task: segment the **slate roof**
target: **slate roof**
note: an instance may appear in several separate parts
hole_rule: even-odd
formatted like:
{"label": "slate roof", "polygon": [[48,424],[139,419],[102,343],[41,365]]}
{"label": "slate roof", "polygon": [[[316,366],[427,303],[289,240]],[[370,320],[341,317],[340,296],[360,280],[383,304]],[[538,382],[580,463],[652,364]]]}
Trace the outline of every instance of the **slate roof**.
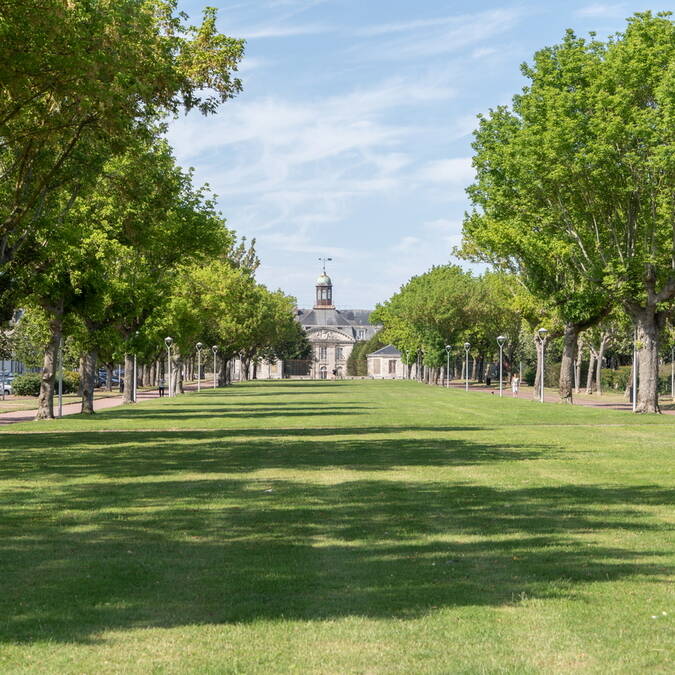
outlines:
{"label": "slate roof", "polygon": [[[350,335],[355,339],[367,340],[380,330],[382,326],[369,324],[369,317],[373,310],[353,309],[347,309],[341,310],[328,308],[324,309],[297,309],[296,318],[301,325],[307,328],[322,327],[331,328],[340,328],[345,333]],[[359,335],[360,331],[364,335]]]}
{"label": "slate roof", "polygon": [[374,356],[381,356],[400,357],[402,353],[396,348],[390,344],[378,350],[367,355],[367,357]]}

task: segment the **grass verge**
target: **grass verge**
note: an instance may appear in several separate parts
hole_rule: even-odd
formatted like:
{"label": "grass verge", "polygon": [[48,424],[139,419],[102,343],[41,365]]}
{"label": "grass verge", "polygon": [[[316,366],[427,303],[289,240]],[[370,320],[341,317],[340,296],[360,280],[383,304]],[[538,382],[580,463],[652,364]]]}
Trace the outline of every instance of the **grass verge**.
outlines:
{"label": "grass verge", "polygon": [[15,425],[0,435],[0,542],[0,671],[5,672],[440,672],[669,672],[672,668],[672,587],[673,459],[675,420],[578,407],[564,407],[428,387],[412,382],[259,382],[104,411],[94,416]]}

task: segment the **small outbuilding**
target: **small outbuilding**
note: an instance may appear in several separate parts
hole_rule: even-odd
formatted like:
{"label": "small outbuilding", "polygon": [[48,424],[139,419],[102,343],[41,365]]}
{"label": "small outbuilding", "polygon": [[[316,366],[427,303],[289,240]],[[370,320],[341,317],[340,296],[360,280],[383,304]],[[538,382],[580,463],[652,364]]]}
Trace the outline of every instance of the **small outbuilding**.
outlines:
{"label": "small outbuilding", "polygon": [[367,368],[368,376],[377,379],[403,379],[405,376],[405,366],[402,361],[402,353],[392,345],[390,344],[380,349],[367,355]]}

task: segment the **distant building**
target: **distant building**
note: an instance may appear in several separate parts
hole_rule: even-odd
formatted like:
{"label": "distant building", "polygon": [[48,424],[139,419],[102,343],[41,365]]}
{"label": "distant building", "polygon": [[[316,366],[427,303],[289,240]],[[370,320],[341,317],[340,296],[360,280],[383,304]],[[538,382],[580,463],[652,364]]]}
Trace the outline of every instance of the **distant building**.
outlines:
{"label": "distant building", "polygon": [[333,303],[333,284],[325,269],[316,281],[316,295],[314,307],[310,309],[296,309],[296,318],[305,330],[312,348],[312,357],[306,360],[288,361],[284,363],[284,375],[290,377],[306,377],[314,379],[332,379],[345,377],[347,360],[356,342],[368,340],[381,329],[382,325],[373,325],[368,321],[373,310],[357,309],[336,309]]}
{"label": "distant building", "polygon": [[367,371],[369,376],[375,379],[401,379],[405,378],[405,366],[402,361],[402,353],[391,344],[367,355]]}

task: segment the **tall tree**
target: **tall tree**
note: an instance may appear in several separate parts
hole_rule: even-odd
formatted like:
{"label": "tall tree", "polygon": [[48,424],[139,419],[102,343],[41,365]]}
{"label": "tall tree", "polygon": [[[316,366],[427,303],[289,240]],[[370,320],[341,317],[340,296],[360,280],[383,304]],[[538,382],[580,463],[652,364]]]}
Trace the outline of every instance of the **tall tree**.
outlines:
{"label": "tall tree", "polygon": [[[11,270],[7,264],[31,239],[47,206],[67,210],[71,200],[54,200],[52,195],[67,186],[73,196],[93,179],[111,153],[122,152],[132,140],[145,135],[149,126],[159,115],[197,108],[206,115],[215,111],[219,103],[238,93],[242,84],[233,76],[243,52],[243,42],[222,35],[217,31],[215,9],[206,9],[200,26],[186,25],[184,15],[176,12],[176,0],[21,0],[0,0],[0,175],[0,292],[11,287]],[[59,219],[50,218],[50,229],[59,226]]]}
{"label": "tall tree", "polygon": [[605,42],[580,39],[569,30],[562,44],[536,52],[533,64],[522,68],[530,83],[513,101],[512,108],[500,107],[481,119],[474,146],[477,181],[470,191],[476,210],[465,222],[465,236],[472,249],[499,260],[517,261],[534,293],[550,287],[550,297],[571,295],[560,304],[563,315],[579,329],[604,316],[606,299],[621,302],[636,324],[640,383],[637,411],[658,412],[657,384],[659,331],[672,311],[675,294],[675,246],[673,222],[675,202],[675,26],[667,12],[655,16],[648,12],[630,18],[626,31]]}

